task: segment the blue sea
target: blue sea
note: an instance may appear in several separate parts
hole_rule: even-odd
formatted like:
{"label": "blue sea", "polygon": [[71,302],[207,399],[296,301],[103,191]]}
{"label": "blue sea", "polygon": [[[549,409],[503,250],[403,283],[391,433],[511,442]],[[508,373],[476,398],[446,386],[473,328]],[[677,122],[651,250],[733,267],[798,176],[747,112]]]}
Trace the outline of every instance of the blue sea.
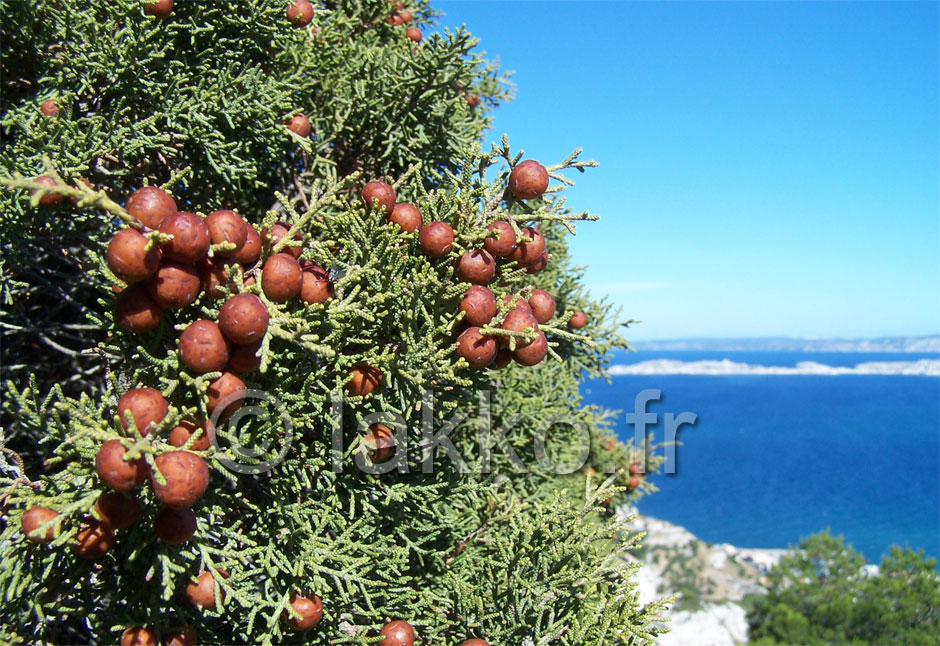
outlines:
{"label": "blue sea", "polygon": [[[704,541],[745,547],[780,548],[796,544],[801,538],[826,528],[841,535],[871,562],[878,562],[890,544],[906,544],[940,557],[940,378],[931,376],[879,375],[652,375],[614,375],[609,384],[600,379],[587,382],[584,390],[586,401],[624,412],[633,412],[636,393],[649,388],[662,390],[662,400],[650,402],[649,411],[660,414],[658,424],[650,429],[662,439],[664,413],[692,412],[698,416],[696,424],[680,429],[675,474],[650,477],[661,490],[640,500],[639,512],[683,526]],[[806,361],[847,368],[863,362],[937,360],[934,354],[758,352],[650,351],[617,354],[613,364],[629,364],[659,359],[684,361],[723,360],[762,366],[793,366]],[[634,430],[620,414],[617,429],[622,440],[631,441]]]}

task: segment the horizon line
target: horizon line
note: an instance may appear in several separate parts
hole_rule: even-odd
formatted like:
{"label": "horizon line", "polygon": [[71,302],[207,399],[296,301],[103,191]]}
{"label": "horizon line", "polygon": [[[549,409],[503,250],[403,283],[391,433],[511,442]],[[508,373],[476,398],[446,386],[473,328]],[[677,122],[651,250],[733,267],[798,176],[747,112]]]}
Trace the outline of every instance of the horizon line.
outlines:
{"label": "horizon line", "polygon": [[889,334],[874,336],[799,336],[777,335],[719,336],[681,336],[650,338],[637,340],[636,343],[651,342],[705,341],[761,341],[776,340],[799,341],[873,341],[911,339],[925,340],[930,339],[940,339],[940,332],[924,334]]}

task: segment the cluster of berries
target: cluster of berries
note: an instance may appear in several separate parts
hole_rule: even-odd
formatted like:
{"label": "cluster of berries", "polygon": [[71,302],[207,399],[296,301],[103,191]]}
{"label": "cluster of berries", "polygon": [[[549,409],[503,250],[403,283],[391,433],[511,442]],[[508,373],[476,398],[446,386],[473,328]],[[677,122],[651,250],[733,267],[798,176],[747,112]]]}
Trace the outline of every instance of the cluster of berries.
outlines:
{"label": "cluster of berries", "polygon": [[[258,231],[233,210],[216,210],[205,217],[179,210],[174,199],[160,188],[146,186],[132,193],[124,209],[134,219],[111,238],[104,258],[110,270],[122,283],[116,287],[114,323],[132,333],[149,333],[162,323],[164,311],[188,307],[202,294],[208,301],[228,296],[215,321],[203,318],[193,321],[179,334],[178,362],[192,373],[222,372],[206,389],[205,411],[213,419],[227,419],[241,406],[246,387],[240,376],[260,367],[260,349],[270,322],[269,306],[299,299],[308,304],[324,303],[335,296],[330,276],[317,263],[300,258],[303,239],[286,221]],[[115,533],[137,523],[143,505],[133,491],[148,482],[156,505],[152,519],[153,535],[167,545],[183,545],[194,535],[199,525],[193,509],[210,485],[210,470],[204,458],[216,441],[213,421],[180,418],[166,436],[166,445],[152,442],[166,427],[171,403],[155,388],[139,387],[124,392],[115,409],[124,433],[100,445],[94,465],[101,482],[111,490],[98,497],[94,513],[84,518],[71,547],[81,558],[97,559],[115,545]],[[487,287],[501,270],[540,273],[548,264],[545,238],[535,227],[518,228],[507,220],[490,222],[481,248],[470,249],[453,259],[455,278],[471,285],[459,302],[460,331],[455,343],[456,355],[473,368],[504,367],[512,360],[527,367],[541,362],[548,353],[548,339],[538,325],[548,323],[557,313],[553,296],[544,290],[526,288],[506,294],[498,308],[496,295]],[[449,223],[427,222],[414,204],[398,202],[393,186],[377,179],[366,184],[359,194],[367,213],[381,214],[403,232],[416,234],[420,251],[434,261],[453,253],[455,233]],[[550,181],[547,169],[532,159],[514,166],[509,178],[509,190],[516,199],[539,199]],[[33,543],[48,544],[62,531],[60,513],[36,504],[21,516],[22,533]],[[204,571],[186,585],[185,595],[197,608],[213,608],[224,601],[226,570]],[[294,593],[284,619],[296,631],[316,627],[324,613],[321,598]],[[351,369],[345,389],[349,396],[366,396],[380,387],[384,375],[378,366],[360,365]],[[395,439],[389,428],[376,423],[364,439],[374,463],[389,458]],[[379,643],[389,646],[414,644],[415,634],[408,622],[397,620],[384,625]],[[124,631],[121,644],[158,644],[157,632],[137,625]],[[195,644],[195,630],[188,625],[164,637],[164,644]],[[584,327],[588,318],[577,311],[567,320],[570,328]],[[50,192],[41,197],[40,206],[56,206],[63,196]],[[631,466],[631,489],[642,476]],[[481,639],[469,639],[463,646],[487,646]],[[39,178],[39,184],[54,186],[52,178]],[[144,445],[159,448],[152,456]],[[502,311],[499,326],[490,326]]]}
{"label": "cluster of berries", "polygon": [[[411,22],[413,18],[412,12],[404,8],[403,0],[392,0],[393,9],[391,14],[387,17],[386,22],[391,25],[396,26],[404,26]],[[407,27],[405,33],[406,37],[416,43],[422,42],[422,33],[420,29],[416,27]]]}
{"label": "cluster of berries", "polygon": [[[174,199],[158,187],[143,187],[129,197],[125,210],[136,220],[113,236],[105,254],[106,264],[122,284],[116,286],[114,322],[127,331],[144,334],[162,323],[164,309],[177,310],[192,304],[202,292],[208,300],[221,298],[229,272],[241,271],[241,288],[250,289],[259,275],[261,291],[271,302],[282,303],[297,297],[307,303],[322,303],[333,297],[333,287],[327,273],[315,262],[298,260],[300,247],[285,245],[285,253],[269,253],[262,265],[262,250],[270,251],[289,233],[290,225],[281,222],[259,232],[234,211],[218,210],[204,218],[178,210]],[[152,388],[133,388],[120,397],[116,411],[125,435],[102,443],[96,455],[95,468],[100,480],[113,491],[103,493],[96,502],[95,513],[86,517],[71,547],[78,556],[93,560],[106,554],[115,544],[115,532],[136,524],[142,504],[132,491],[148,481],[159,508],[153,516],[153,535],[167,545],[182,545],[195,534],[198,524],[193,508],[209,486],[210,471],[202,456],[214,443],[215,427],[211,421],[181,419],[170,431],[165,441],[173,448],[154,457],[155,474],[133,439],[133,429],[144,439],[162,427],[171,407],[161,392]],[[223,372],[206,390],[206,412],[223,420],[240,408],[246,385],[238,375],[251,372],[260,366],[259,350],[269,324],[269,310],[256,293],[235,293],[219,309],[218,322],[200,318],[187,326],[179,337],[179,362],[193,373]],[[22,531],[29,541],[43,544],[53,541],[61,524],[58,512],[38,505],[28,509],[21,518]],[[318,598],[295,594],[290,601],[295,613],[284,619],[298,631],[315,626],[323,609]],[[204,572],[186,586],[186,595],[196,607],[215,607],[216,584],[211,572]],[[157,634],[148,628],[132,627],[122,635],[122,644],[157,644]],[[195,644],[195,634],[190,626],[163,637],[165,644]],[[61,194],[46,193],[40,200],[41,206],[54,206],[61,201]],[[56,185],[49,177],[39,184]]]}
{"label": "cluster of berries", "polygon": [[[496,297],[486,285],[492,282],[503,265],[533,273],[541,272],[548,264],[545,237],[536,229],[529,226],[520,230],[521,237],[509,222],[500,220],[488,225],[490,236],[486,238],[481,249],[466,250],[455,262],[456,278],[472,285],[463,296],[459,306],[466,327],[457,338],[456,353],[473,368],[504,367],[513,359],[523,365],[531,366],[541,362],[548,353],[548,340],[538,326],[549,321],[555,315],[555,300],[545,290],[532,290],[527,300],[508,293],[503,302],[509,308],[498,327],[509,334],[485,334],[481,331],[493,321],[499,310]],[[398,203],[394,188],[383,180],[372,180],[362,189],[360,196],[367,211],[383,215],[403,231],[410,233],[418,232],[418,243],[423,253],[433,259],[444,258],[452,252],[455,236],[453,229],[447,222],[436,221],[425,224],[421,213],[413,204]],[[549,178],[547,170],[535,160],[526,160],[517,165],[510,174],[509,189],[518,199],[536,199],[548,188]],[[571,327],[583,327],[587,318],[579,311],[568,321]]]}
{"label": "cluster of berries", "polygon": [[[516,293],[507,294],[503,300],[503,315],[497,328],[510,334],[489,334],[484,332],[500,312],[495,295],[487,286],[501,267],[496,260],[501,259],[512,269],[523,268],[526,273],[537,273],[545,269],[549,260],[544,237],[538,229],[531,227],[520,229],[521,237],[508,221],[495,221],[487,227],[491,235],[484,240],[483,249],[467,251],[457,260],[456,273],[460,280],[472,284],[461,300],[459,308],[464,314],[463,323],[467,325],[457,339],[456,352],[473,368],[503,368],[513,360],[522,365],[533,366],[542,361],[548,353],[548,339],[538,326],[547,323],[555,316],[556,304],[552,295],[543,290],[532,290],[527,298],[522,298]],[[549,184],[548,171],[536,160],[527,160],[518,164],[509,175],[509,191],[518,199],[536,199],[542,196]],[[577,312],[568,320],[571,327],[583,327],[587,320],[583,313]]]}
{"label": "cluster of berries", "polygon": [[[503,300],[505,311],[498,328],[510,334],[484,334],[483,329],[491,323],[499,312],[496,296],[487,286],[495,277],[500,266],[495,259],[500,258],[513,269],[521,267],[528,273],[537,273],[547,267],[548,259],[544,237],[536,228],[523,228],[519,237],[510,222],[499,220],[486,227],[490,235],[484,241],[482,249],[468,250],[455,260],[455,274],[460,281],[472,283],[459,303],[462,330],[456,340],[456,355],[473,368],[504,368],[514,359],[522,365],[531,366],[541,362],[548,353],[548,339],[538,327],[555,316],[556,302],[547,291],[536,289],[530,291],[527,300],[516,293],[507,294]],[[431,259],[443,258],[452,252],[455,239],[453,228],[445,222],[435,221],[425,224],[420,210],[411,203],[398,202],[394,187],[380,179],[366,183],[359,195],[367,212],[381,215],[405,233],[417,233],[420,250]],[[536,199],[548,188],[549,177],[546,169],[537,161],[529,160],[516,165],[510,176],[509,189],[517,199]],[[393,432],[384,424],[372,424],[363,442],[373,463],[383,462],[393,454],[395,443]],[[357,366],[346,386],[349,395],[368,395],[382,383],[382,370],[372,366]],[[587,316],[578,310],[569,317],[568,326],[577,329],[587,325]]]}
{"label": "cluster of berries", "polygon": [[[305,631],[317,626],[323,615],[322,602],[318,596],[307,597],[294,593],[289,602],[291,612],[285,611],[283,617],[288,626],[297,631]],[[191,602],[201,607],[214,607],[216,602],[216,581],[208,571],[199,576],[198,583],[191,583],[187,588],[186,593]],[[157,631],[143,626],[132,626],[123,631],[119,646],[157,646],[161,643]],[[195,630],[189,625],[163,636],[162,646],[197,646],[197,636]],[[228,578],[228,573],[224,570],[217,570],[221,578]],[[225,591],[219,587],[219,598],[224,601]]]}
{"label": "cluster of berries", "polygon": [[[169,433],[166,441],[176,449],[163,451],[152,461],[160,476],[155,475],[144,457],[136,457],[132,441],[127,437],[105,441],[97,451],[95,469],[101,481],[112,490],[101,495],[95,504],[95,514],[86,517],[71,547],[77,555],[86,559],[96,559],[107,553],[115,543],[115,530],[127,529],[138,521],[142,505],[132,492],[145,482],[149,481],[154,499],[160,507],[153,517],[153,532],[157,539],[168,545],[182,545],[195,534],[198,524],[192,508],[202,497],[209,485],[210,473],[205,460],[195,452],[207,452],[214,441],[214,427],[211,422],[199,423],[183,419]],[[125,432],[130,435],[130,421],[143,438],[160,428],[169,412],[169,404],[160,392],[151,388],[136,388],[126,392],[118,402],[117,412]],[[61,525],[58,512],[40,506],[33,506],[20,517],[22,530],[27,539],[38,544],[51,543]],[[322,603],[318,597],[294,593],[290,599],[291,613],[286,613],[284,619],[294,630],[305,630],[316,626],[322,616]],[[225,590],[218,586],[212,572],[204,571],[185,586],[185,596],[197,608],[214,608],[225,600]],[[121,637],[121,646],[158,644],[158,634],[151,629],[137,626],[126,629]],[[192,627],[187,626],[164,636],[163,644],[182,646],[196,644],[196,633]],[[229,578],[226,570],[215,570],[221,578]]]}

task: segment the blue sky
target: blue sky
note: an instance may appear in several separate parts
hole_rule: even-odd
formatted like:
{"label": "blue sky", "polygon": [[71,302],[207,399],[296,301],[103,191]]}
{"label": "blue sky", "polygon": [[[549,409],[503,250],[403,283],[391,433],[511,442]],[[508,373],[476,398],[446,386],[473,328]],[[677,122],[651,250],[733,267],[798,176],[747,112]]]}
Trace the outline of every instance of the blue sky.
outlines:
{"label": "blue sky", "polygon": [[479,47],[515,73],[516,99],[497,110],[492,140],[504,133],[530,157],[553,163],[580,145],[601,167],[575,178],[579,185],[568,192],[571,208],[601,214],[601,222],[582,225],[572,245],[576,260],[589,266],[586,276],[590,288],[623,306],[625,316],[644,321],[630,335],[635,340],[692,336],[869,336],[937,333],[940,329],[940,183],[938,3],[686,3],[478,1],[438,0],[442,26],[466,25],[481,41]]}

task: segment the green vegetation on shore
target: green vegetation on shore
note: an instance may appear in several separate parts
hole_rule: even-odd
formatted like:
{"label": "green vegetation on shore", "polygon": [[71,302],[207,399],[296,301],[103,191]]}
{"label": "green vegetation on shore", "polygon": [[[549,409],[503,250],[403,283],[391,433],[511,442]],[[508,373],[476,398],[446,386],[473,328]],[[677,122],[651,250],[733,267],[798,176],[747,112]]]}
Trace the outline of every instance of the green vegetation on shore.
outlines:
{"label": "green vegetation on shore", "polygon": [[940,578],[937,573],[937,559],[923,557],[923,552],[895,546],[883,558],[877,575],[866,570],[864,557],[849,545],[844,545],[842,537],[824,532],[804,539],[799,548],[784,556],[778,565],[768,573],[768,594],[748,597],[751,642],[757,644],[797,644],[808,646],[827,644],[873,644],[914,645],[940,644]]}

